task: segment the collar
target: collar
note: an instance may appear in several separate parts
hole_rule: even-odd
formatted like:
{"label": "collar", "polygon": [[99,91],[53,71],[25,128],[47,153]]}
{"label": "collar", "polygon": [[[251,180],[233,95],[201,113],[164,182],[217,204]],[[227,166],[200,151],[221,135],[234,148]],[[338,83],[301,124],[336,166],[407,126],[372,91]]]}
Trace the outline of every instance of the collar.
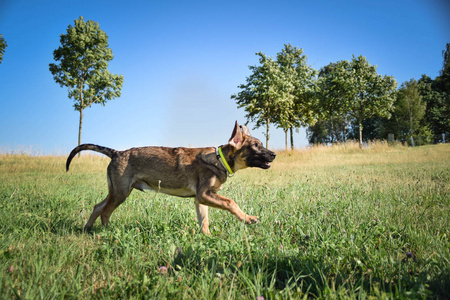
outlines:
{"label": "collar", "polygon": [[221,163],[226,170],[228,174],[229,178],[230,177],[234,176],[234,173],[230,167],[224,156],[221,148],[223,146],[221,146],[217,148],[216,149],[216,156],[217,158]]}

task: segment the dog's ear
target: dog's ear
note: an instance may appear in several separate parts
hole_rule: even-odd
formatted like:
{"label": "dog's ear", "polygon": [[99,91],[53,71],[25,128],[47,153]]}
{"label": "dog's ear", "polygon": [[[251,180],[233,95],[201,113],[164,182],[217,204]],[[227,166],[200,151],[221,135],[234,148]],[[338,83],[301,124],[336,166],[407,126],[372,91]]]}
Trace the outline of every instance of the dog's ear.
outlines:
{"label": "dog's ear", "polygon": [[234,148],[237,150],[241,148],[242,147],[243,139],[243,135],[241,130],[237,122],[237,120],[231,137],[228,143]]}
{"label": "dog's ear", "polygon": [[248,128],[246,127],[248,126],[242,125],[240,126],[242,129],[243,134],[247,136],[251,136],[251,135]]}

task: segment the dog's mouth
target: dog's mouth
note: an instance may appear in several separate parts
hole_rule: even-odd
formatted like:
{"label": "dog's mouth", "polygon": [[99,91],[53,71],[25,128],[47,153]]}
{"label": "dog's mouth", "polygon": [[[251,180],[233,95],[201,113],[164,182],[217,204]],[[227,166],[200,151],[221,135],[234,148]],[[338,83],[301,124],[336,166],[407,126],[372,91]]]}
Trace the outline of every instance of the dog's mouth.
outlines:
{"label": "dog's mouth", "polygon": [[271,166],[270,162],[266,161],[263,161],[255,163],[258,164],[255,166],[263,169],[269,169]]}
{"label": "dog's mouth", "polygon": [[256,167],[264,169],[268,169],[271,167],[271,163],[273,160],[274,159],[269,159],[262,158],[258,159],[255,159],[250,162],[251,167]]}
{"label": "dog's mouth", "polygon": [[257,167],[263,169],[268,169],[271,167],[271,163],[275,160],[276,155],[274,152],[270,151],[266,151],[266,152],[251,155],[243,160],[246,162],[247,167]]}

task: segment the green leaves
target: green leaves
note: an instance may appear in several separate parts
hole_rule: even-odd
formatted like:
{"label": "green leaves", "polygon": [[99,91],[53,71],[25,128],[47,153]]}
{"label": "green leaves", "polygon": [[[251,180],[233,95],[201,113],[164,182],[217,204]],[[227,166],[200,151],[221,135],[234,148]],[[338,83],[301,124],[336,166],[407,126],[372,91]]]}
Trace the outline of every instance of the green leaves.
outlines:
{"label": "green leaves", "polygon": [[105,105],[106,101],[113,99],[120,96],[123,83],[123,76],[112,74],[107,70],[108,64],[113,58],[112,50],[108,46],[108,37],[105,32],[101,30],[98,23],[93,21],[89,21],[85,22],[83,17],[75,20],[75,27],[69,25],[66,34],[62,34],[60,38],[61,46],[53,52],[55,63],[49,64],[49,69],[53,76],[55,81],[62,87],[68,87],[68,97],[74,99],[74,106],[75,110],[80,112],[78,144],[81,144],[81,135],[83,114],[83,110],[95,103]]}
{"label": "green leaves", "polygon": [[287,43],[281,52],[277,54],[277,61],[287,83],[293,89],[286,92],[290,96],[284,98],[289,101],[289,105],[282,105],[282,113],[278,115],[280,119],[276,122],[280,127],[286,130],[291,128],[314,123],[316,118],[313,110],[315,97],[314,96],[317,72],[312,68],[307,65],[307,57],[303,53],[303,49],[299,49]]}
{"label": "green leaves", "polygon": [[253,72],[250,76],[246,78],[246,83],[239,86],[241,92],[230,97],[237,102],[239,108],[244,108],[247,113],[246,117],[256,123],[256,127],[263,125],[267,126],[266,138],[268,138],[268,127],[271,122],[275,123],[286,131],[290,128],[298,127],[302,125],[309,124],[315,121],[315,116],[313,109],[316,71],[306,64],[307,58],[303,53],[303,50],[288,44],[281,52],[277,54],[276,62],[272,57],[267,57],[263,52],[255,53],[260,57],[258,66],[250,66],[249,69]]}
{"label": "green leaves", "polygon": [[68,25],[67,34],[62,34],[60,38],[61,46],[53,52],[56,63],[49,64],[49,69],[57,83],[68,88],[68,97],[74,99],[74,106],[75,110],[79,111],[96,103],[104,105],[106,101],[120,96],[120,92],[123,82],[123,76],[112,74],[107,70],[108,64],[113,58],[112,50],[109,48],[108,37],[105,32],[101,30],[98,23],[90,20],[86,22],[82,16],[75,21],[75,26]]}
{"label": "green leaves", "polygon": [[396,80],[391,76],[383,76],[376,73],[376,66],[370,65],[366,58],[362,56],[356,57],[354,55],[351,62],[345,60],[330,64],[321,69],[319,76],[320,102],[319,106],[322,110],[322,115],[324,118],[339,117],[344,117],[348,116],[356,120],[360,128],[360,146],[362,143],[362,122],[366,119],[374,116],[389,117],[394,107],[394,102],[396,98]]}
{"label": "green leaves", "polygon": [[[439,76],[433,80],[424,74],[418,82],[418,86],[420,93],[427,105],[426,114],[426,120],[435,135],[439,135],[450,132],[450,43],[446,43],[446,48],[443,52],[443,66]],[[438,138],[434,141],[442,141],[442,139]]]}
{"label": "green leaves", "polygon": [[236,100],[239,108],[244,108],[247,113],[246,118],[256,122],[256,127],[263,125],[269,126],[272,117],[277,109],[276,106],[283,81],[280,70],[276,62],[261,52],[255,54],[260,56],[260,66],[250,66],[249,68],[253,73],[246,79],[246,83],[239,86],[242,91],[236,95],[232,95],[231,98]]}
{"label": "green leaves", "polygon": [[404,140],[409,140],[414,136],[420,135],[421,136],[431,136],[431,132],[428,125],[424,124],[425,122],[426,102],[424,102],[419,90],[417,81],[413,79],[408,82],[404,82],[398,92],[392,119],[390,121],[386,126],[390,133],[394,133],[397,138]]}
{"label": "green leaves", "polygon": [[2,62],[5,51],[5,49],[7,46],[7,44],[1,33],[0,35],[0,63]]}

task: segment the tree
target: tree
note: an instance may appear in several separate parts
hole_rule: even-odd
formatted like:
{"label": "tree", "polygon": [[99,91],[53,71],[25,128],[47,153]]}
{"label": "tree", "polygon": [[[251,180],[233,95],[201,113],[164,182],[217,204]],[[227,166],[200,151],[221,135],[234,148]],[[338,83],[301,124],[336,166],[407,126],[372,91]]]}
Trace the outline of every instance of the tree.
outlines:
{"label": "tree", "polygon": [[60,36],[61,46],[53,52],[54,59],[58,64],[50,63],[49,68],[56,82],[62,87],[68,87],[68,97],[74,100],[74,109],[80,113],[79,125],[78,144],[81,144],[82,123],[83,117],[83,110],[95,103],[105,105],[107,101],[120,96],[123,82],[123,76],[110,73],[107,69],[109,61],[113,60],[113,55],[108,43],[108,37],[105,32],[101,30],[98,23],[90,20],[85,22],[83,17],[75,20],[75,26],[68,25],[67,33]]}
{"label": "tree", "polygon": [[441,134],[446,134],[450,133],[450,99],[448,94],[443,91],[441,85],[426,75],[423,75],[418,81],[418,89],[423,100],[426,104],[426,109],[425,118],[435,136],[435,142],[441,142]]}
{"label": "tree", "polygon": [[399,90],[397,100],[395,104],[394,119],[397,123],[397,127],[400,131],[396,134],[409,142],[412,138],[424,135],[430,138],[431,132],[427,125],[423,122],[426,110],[426,103],[423,101],[418,89],[418,84],[416,80],[412,79],[408,82],[403,83]]}
{"label": "tree", "polygon": [[7,46],[7,44],[1,33],[0,35],[0,63],[2,62],[5,51],[5,49]]}
{"label": "tree", "polygon": [[432,133],[427,122],[425,117],[426,109],[426,103],[421,95],[418,87],[419,85],[416,80],[412,79],[402,84],[398,91],[392,114],[390,119],[379,117],[373,117],[363,122],[364,130],[369,129],[366,135],[373,139],[386,139],[391,132],[399,140],[412,144],[413,138],[415,146],[431,142]]}
{"label": "tree", "polygon": [[293,129],[302,126],[312,125],[316,121],[316,117],[314,113],[314,92],[316,81],[316,71],[311,67],[307,65],[307,56],[303,54],[303,50],[286,43],[281,52],[277,54],[277,60],[284,78],[287,82],[289,89],[285,91],[289,94],[290,101],[290,105],[283,105],[279,107],[283,110],[277,116],[277,124],[285,131],[286,141],[286,151],[287,149],[287,131],[290,130],[291,149],[294,150]]}
{"label": "tree", "polygon": [[447,43],[445,51],[442,51],[443,57],[443,65],[439,75],[433,81],[428,75],[423,75],[418,81],[417,87],[426,105],[425,119],[434,135],[434,142],[442,142],[442,134],[450,134],[450,43]]}
{"label": "tree", "polygon": [[[363,133],[363,141],[378,140],[386,140],[389,138],[389,134],[393,134],[397,137],[399,132],[398,125],[395,119],[395,109],[391,114],[390,118],[375,116],[366,119],[362,121]],[[349,125],[348,129],[347,138],[355,140],[359,138],[359,124],[357,124],[356,120],[352,119]],[[394,102],[394,108],[396,105]]]}
{"label": "tree", "polygon": [[431,88],[431,94],[427,95],[426,99],[427,103],[427,118],[435,135],[448,134],[450,133],[450,43],[446,43],[446,49],[442,52],[443,56],[443,65],[439,76],[435,78],[435,79],[428,88]]}
{"label": "tree", "polygon": [[442,92],[445,92],[449,97],[450,95],[450,43],[446,43],[446,49],[442,51],[443,59],[443,66],[439,76],[436,79],[438,87]]}
{"label": "tree", "polygon": [[395,110],[397,116],[401,117],[399,121],[401,122],[405,129],[405,133],[409,134],[411,137],[416,132],[419,126],[420,122],[425,115],[426,105],[422,100],[422,99],[417,88],[417,81],[412,79],[408,82],[404,82],[401,87],[398,94],[398,99],[396,103]]}
{"label": "tree", "polygon": [[[239,108],[244,108],[247,113],[246,118],[256,123],[255,128],[266,125],[266,148],[269,148],[269,128],[273,119],[283,111],[280,107],[291,107],[292,103],[289,92],[292,88],[286,80],[277,63],[272,58],[267,56],[261,52],[255,54],[260,57],[260,66],[248,66],[252,73],[250,76],[246,78],[246,84],[242,84],[238,86],[241,90],[237,95],[235,94],[230,97],[235,100]],[[284,118],[283,115],[278,118]]]}
{"label": "tree", "polygon": [[370,65],[364,56],[355,57],[354,55],[352,61],[340,61],[333,65],[327,78],[329,81],[328,89],[338,97],[334,99],[333,108],[339,108],[339,112],[343,113],[346,112],[350,117],[355,119],[359,128],[359,143],[361,149],[363,138],[362,133],[364,120],[373,116],[390,117],[395,99],[396,91],[396,82],[394,78],[390,76],[382,76],[376,73],[376,66]]}
{"label": "tree", "polygon": [[329,138],[328,126],[327,121],[319,119],[314,125],[308,126],[306,133],[308,140],[309,144],[313,145],[314,144],[327,144],[331,142]]}
{"label": "tree", "polygon": [[[348,113],[348,109],[344,104],[346,90],[336,88],[336,82],[338,75],[338,70],[347,68],[348,61],[341,61],[337,63],[331,63],[319,70],[317,86],[317,95],[318,101],[315,108],[323,125],[324,126],[327,138],[320,143],[327,143],[344,142],[347,137],[347,129],[349,116]],[[316,129],[310,128],[310,132],[315,132]]]}

